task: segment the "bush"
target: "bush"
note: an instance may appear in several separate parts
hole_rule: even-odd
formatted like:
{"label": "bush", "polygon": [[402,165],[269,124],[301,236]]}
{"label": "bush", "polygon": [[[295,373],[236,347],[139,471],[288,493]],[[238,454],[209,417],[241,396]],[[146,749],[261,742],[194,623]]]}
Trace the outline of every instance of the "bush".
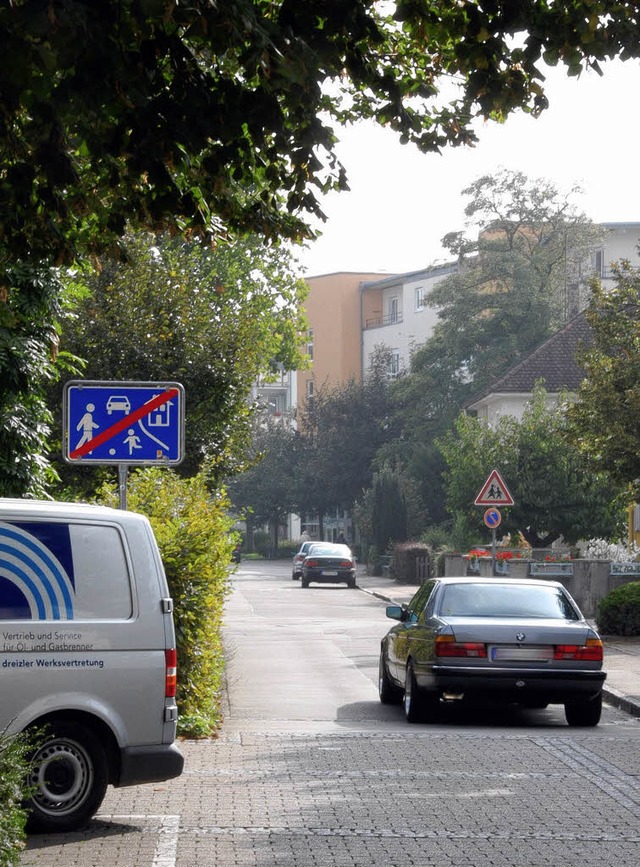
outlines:
{"label": "bush", "polygon": [[262,557],[267,557],[271,547],[271,538],[269,533],[262,530],[256,530],[253,535],[254,547],[254,551],[259,553]]}
{"label": "bush", "polygon": [[640,582],[636,581],[618,587],[605,596],[598,604],[597,614],[596,618],[599,629],[603,634],[625,636],[640,636]]}
{"label": "bush", "polygon": [[[151,522],[161,553],[173,601],[178,653],[178,684],[179,732],[188,736],[208,736],[220,725],[220,700],[224,662],[221,632],[224,599],[229,590],[229,566],[233,547],[232,520],[228,513],[229,504],[224,491],[214,496],[209,492],[202,474],[185,480],[169,469],[153,467],[130,475],[128,486],[128,504],[131,510],[145,514]],[[117,490],[106,486],[102,491],[102,499],[113,505],[117,504]]]}
{"label": "bush", "polygon": [[[402,542],[394,545],[392,549],[392,557],[394,576],[398,581],[409,583],[420,583],[427,578],[432,577],[434,573],[433,554],[431,547],[420,542]],[[421,571],[419,566],[426,566],[425,570]],[[419,565],[418,560],[424,561]]]}
{"label": "bush", "polygon": [[292,559],[303,543],[299,540],[291,540],[287,539],[279,541],[278,548],[278,557],[283,558]]}
{"label": "bush", "polygon": [[11,867],[18,864],[20,852],[24,849],[26,836],[25,829],[27,815],[22,803],[25,793],[25,781],[27,777],[29,741],[24,735],[11,736],[0,734],[0,867]]}

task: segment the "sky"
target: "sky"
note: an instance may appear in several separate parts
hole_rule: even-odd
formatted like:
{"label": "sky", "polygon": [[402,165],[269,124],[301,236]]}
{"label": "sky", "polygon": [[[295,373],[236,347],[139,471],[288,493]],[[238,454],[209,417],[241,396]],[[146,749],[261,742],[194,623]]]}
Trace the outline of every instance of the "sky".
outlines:
{"label": "sky", "polygon": [[487,123],[478,125],[479,142],[475,148],[452,148],[440,154],[422,154],[413,146],[400,144],[394,132],[366,123],[336,131],[341,140],[336,150],[347,171],[351,191],[329,194],[322,203],[328,221],[321,226],[322,236],[299,257],[305,277],[348,270],[403,274],[450,259],[440,242],[445,234],[465,228],[464,206],[469,202],[460,192],[480,176],[497,173],[501,168],[523,172],[530,178],[551,179],[562,192],[579,183],[584,193],[572,200],[593,222],[640,222],[640,114],[637,103],[640,92],[640,63],[634,61],[609,63],[602,78],[592,71],[572,80],[561,69],[547,69],[546,93],[551,105],[538,120],[522,113],[512,116],[505,124]]}

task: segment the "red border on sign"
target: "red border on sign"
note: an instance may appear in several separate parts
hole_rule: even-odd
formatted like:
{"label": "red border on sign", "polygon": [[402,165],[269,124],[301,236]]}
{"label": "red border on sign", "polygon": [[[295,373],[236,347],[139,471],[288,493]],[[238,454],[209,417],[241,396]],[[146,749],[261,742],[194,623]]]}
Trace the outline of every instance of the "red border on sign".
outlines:
{"label": "red border on sign", "polygon": [[132,424],[173,398],[178,398],[180,393],[178,389],[171,388],[154,397],[88,441],[78,448],[69,453],[69,459],[77,459],[89,453],[115,436]]}
{"label": "red border on sign", "polygon": [[[501,524],[502,516],[498,508],[494,506],[487,508],[484,514],[484,522],[486,526],[490,529],[495,529]],[[493,523],[490,522],[489,517],[493,513],[495,513],[497,517],[495,522]]]}
{"label": "red border on sign", "polygon": [[[480,492],[474,501],[475,505],[486,506],[510,506],[514,505],[514,501],[505,483],[500,474],[497,470],[493,470],[489,476]],[[488,492],[493,484],[497,484],[504,495],[503,498],[489,497]]]}

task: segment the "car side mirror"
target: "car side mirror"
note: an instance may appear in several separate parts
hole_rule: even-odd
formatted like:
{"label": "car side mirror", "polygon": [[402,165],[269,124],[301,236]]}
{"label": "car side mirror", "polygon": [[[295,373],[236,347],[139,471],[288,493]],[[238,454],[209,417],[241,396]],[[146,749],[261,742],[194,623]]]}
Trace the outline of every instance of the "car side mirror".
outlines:
{"label": "car side mirror", "polygon": [[402,606],[398,605],[388,605],[386,608],[386,616],[391,619],[402,621],[405,619],[406,611]]}

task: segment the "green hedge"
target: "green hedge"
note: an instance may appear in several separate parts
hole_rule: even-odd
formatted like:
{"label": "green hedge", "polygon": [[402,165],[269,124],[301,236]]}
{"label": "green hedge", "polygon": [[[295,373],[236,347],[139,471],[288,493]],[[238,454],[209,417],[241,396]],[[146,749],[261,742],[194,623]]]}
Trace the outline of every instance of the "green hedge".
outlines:
{"label": "green hedge", "polygon": [[[420,542],[400,542],[394,544],[391,550],[393,569],[393,577],[398,581],[410,583],[419,583],[434,574],[433,552],[430,546]],[[417,562],[418,558],[426,564],[426,574],[419,577]]]}
{"label": "green hedge", "polygon": [[0,733],[0,867],[11,867],[18,864],[20,853],[24,849],[26,836],[25,827],[27,815],[21,804],[25,794],[25,781],[27,777],[29,744],[25,736],[9,736]]}
{"label": "green hedge", "polygon": [[598,605],[596,618],[599,630],[605,635],[634,636],[640,636],[640,582],[631,582],[615,589],[601,599]]}
{"label": "green hedge", "polygon": [[[229,515],[229,504],[225,493],[211,494],[202,475],[185,480],[169,469],[153,468],[135,472],[128,479],[127,504],[129,509],[145,514],[151,522],[161,553],[173,601],[178,653],[178,683],[179,733],[192,737],[207,736],[215,732],[221,721],[220,702],[224,664],[221,630],[224,600],[229,590],[229,566],[234,543],[232,529],[234,521]],[[117,490],[110,486],[101,491],[101,500],[117,506]]]}

